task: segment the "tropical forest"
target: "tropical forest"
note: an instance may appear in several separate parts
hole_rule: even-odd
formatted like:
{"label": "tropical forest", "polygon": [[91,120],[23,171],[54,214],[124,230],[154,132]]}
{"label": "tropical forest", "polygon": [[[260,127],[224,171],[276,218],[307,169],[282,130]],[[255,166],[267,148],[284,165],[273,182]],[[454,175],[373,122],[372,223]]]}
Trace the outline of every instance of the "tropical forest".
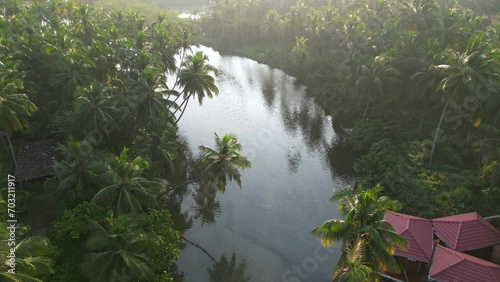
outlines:
{"label": "tropical forest", "polygon": [[[454,267],[435,270],[442,249],[500,274],[500,0],[39,0],[0,0],[0,282],[99,282],[184,282],[420,281],[500,281],[500,277],[469,279],[447,271]],[[453,247],[440,232],[439,221],[463,220],[464,215],[473,215],[491,234],[491,242],[476,249]],[[407,225],[419,220],[419,232],[429,227],[428,260],[408,255],[423,247],[409,225],[399,226],[396,218],[404,218]],[[480,234],[476,224],[471,234]]]}

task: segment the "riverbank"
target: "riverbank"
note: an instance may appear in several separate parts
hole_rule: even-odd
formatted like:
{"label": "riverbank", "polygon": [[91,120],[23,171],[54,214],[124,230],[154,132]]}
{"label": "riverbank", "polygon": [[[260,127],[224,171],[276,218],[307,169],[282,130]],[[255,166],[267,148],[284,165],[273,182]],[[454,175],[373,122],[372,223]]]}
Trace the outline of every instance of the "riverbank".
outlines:
{"label": "riverbank", "polygon": [[279,69],[294,77],[303,83],[305,82],[305,77],[300,75],[300,66],[291,59],[289,55],[293,47],[291,42],[283,44],[268,42],[259,42],[247,43],[243,46],[235,44],[225,44],[205,35],[196,37],[196,43],[203,45],[208,46],[221,53],[221,54],[239,56],[251,59],[257,61],[258,63],[265,64],[271,67]]}

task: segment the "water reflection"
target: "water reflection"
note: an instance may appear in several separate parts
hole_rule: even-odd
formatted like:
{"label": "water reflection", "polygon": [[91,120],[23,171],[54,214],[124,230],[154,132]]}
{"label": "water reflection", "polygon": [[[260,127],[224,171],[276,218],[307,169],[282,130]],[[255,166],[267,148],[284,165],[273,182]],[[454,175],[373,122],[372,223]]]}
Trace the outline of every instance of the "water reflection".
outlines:
{"label": "water reflection", "polygon": [[299,167],[302,156],[300,150],[301,149],[295,148],[291,149],[290,148],[287,152],[287,158],[289,171],[293,173],[297,173],[298,171],[298,167]]}
{"label": "water reflection", "polygon": [[183,211],[181,205],[183,200],[183,196],[172,196],[167,200],[166,205],[172,217],[173,223],[173,227],[181,233],[185,232],[191,228],[193,224],[193,219],[189,215],[188,211]]}
{"label": "water reflection", "polygon": [[219,261],[215,262],[212,267],[208,269],[209,277],[209,282],[247,282],[251,280],[251,275],[247,274],[247,266],[245,261],[238,263],[237,262],[235,253],[233,253],[230,260],[227,259],[225,255],[222,255]]}
{"label": "water reflection", "polygon": [[213,185],[200,185],[192,194],[194,200],[197,206],[193,207],[194,213],[194,219],[200,219],[202,225],[211,223],[215,222],[215,218],[221,212],[220,204],[216,197],[217,195],[217,188]]}
{"label": "water reflection", "polygon": [[272,110],[274,105],[276,94],[275,83],[274,72],[272,71],[267,75],[261,71],[260,75],[260,79],[262,86],[262,92],[265,104],[268,108]]}

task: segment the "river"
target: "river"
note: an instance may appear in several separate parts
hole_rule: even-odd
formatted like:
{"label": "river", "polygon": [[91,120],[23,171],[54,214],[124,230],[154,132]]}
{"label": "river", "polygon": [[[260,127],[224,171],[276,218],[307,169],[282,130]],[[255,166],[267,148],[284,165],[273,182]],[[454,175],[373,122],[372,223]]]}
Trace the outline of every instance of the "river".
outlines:
{"label": "river", "polygon": [[214,131],[220,135],[227,133],[235,134],[252,164],[251,168],[242,171],[242,185],[241,189],[234,183],[229,184],[224,193],[218,193],[216,198],[204,198],[197,185],[190,185],[183,197],[181,208],[192,221],[189,229],[184,232],[185,237],[202,247],[218,261],[215,265],[210,257],[189,243],[182,250],[177,264],[179,270],[184,272],[184,281],[191,282],[215,281],[220,282],[267,281],[272,282],[329,281],[334,267],[340,256],[339,244],[325,250],[309,231],[329,219],[339,217],[335,203],[328,201],[333,192],[352,183],[352,156],[342,144],[342,138],[333,131],[331,120],[313,99],[305,94],[305,87],[296,83],[294,78],[279,70],[246,58],[222,55],[210,48],[202,46],[193,51],[203,51],[220,73],[215,82],[221,93],[212,99],[204,98],[202,107],[193,99],[179,123],[179,133],[187,142],[194,155],[199,154],[198,145],[214,146]]}

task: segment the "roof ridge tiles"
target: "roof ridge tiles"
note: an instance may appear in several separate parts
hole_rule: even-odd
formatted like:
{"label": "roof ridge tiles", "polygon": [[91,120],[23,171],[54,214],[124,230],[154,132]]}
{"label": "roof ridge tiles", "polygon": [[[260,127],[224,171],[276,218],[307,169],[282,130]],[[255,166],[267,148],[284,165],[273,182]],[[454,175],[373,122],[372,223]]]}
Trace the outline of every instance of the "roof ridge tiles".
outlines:
{"label": "roof ridge tiles", "polygon": [[457,234],[455,237],[453,249],[456,249],[458,247],[459,241],[462,238],[460,238],[462,234],[461,232],[462,230],[463,222],[460,222],[459,225],[458,229]]}

